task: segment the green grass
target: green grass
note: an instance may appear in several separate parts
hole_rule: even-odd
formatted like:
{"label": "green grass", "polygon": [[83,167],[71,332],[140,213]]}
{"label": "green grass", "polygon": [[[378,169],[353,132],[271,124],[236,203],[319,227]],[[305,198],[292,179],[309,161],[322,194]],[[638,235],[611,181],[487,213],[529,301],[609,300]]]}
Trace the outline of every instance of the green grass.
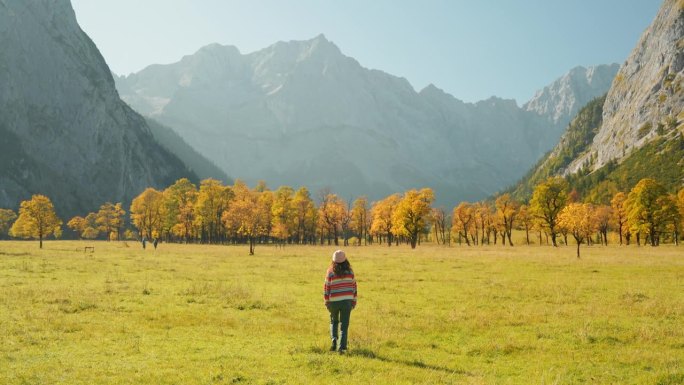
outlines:
{"label": "green grass", "polygon": [[[413,251],[406,247],[347,247],[347,252],[357,275],[360,295],[358,308],[352,313],[349,355],[343,356],[328,352],[328,321],[321,294],[324,272],[334,247],[256,247],[257,256],[248,257],[246,246],[196,246],[161,244],[159,250],[142,250],[137,243],[48,241],[42,251],[35,242],[0,242],[0,384],[315,384],[328,383],[417,384],[682,384],[684,375],[684,247],[582,247],[582,260],[576,260],[574,247],[519,246],[455,247],[421,246]],[[83,245],[95,245],[95,253],[83,254]]]}

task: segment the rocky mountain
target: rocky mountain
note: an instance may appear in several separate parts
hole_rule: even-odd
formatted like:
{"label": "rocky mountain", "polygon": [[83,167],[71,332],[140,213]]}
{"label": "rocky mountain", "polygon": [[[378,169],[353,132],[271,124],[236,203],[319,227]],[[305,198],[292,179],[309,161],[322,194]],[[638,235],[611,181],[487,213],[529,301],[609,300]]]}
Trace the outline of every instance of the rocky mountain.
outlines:
{"label": "rocky mountain", "polygon": [[579,129],[570,128],[556,147],[515,189],[520,192],[533,183],[535,176],[551,174],[566,176],[585,197],[595,197],[601,201],[602,191],[611,189],[628,190],[643,177],[654,177],[673,191],[680,188],[684,183],[684,2],[675,0],[665,0],[652,24],[646,29],[633,51],[619,70],[600,108],[590,103],[583,120],[588,123]]}
{"label": "rocky mountain", "polygon": [[307,41],[280,42],[254,53],[242,54],[235,47],[212,44],[170,65],[152,65],[137,73],[115,79],[122,98],[138,111],[171,127],[192,146],[232,176],[254,183],[261,178],[273,187],[283,184],[295,186],[306,185],[313,191],[328,186],[345,198],[365,194],[374,199],[399,191],[427,186],[434,188],[440,204],[450,205],[459,200],[480,199],[514,182],[557,142],[561,132],[546,111],[537,110],[532,106],[543,105],[541,99],[526,110],[517,106],[515,101],[492,98],[476,103],[465,103],[431,85],[418,92],[403,78],[363,67],[354,59],[344,55],[336,45],[321,35]]}
{"label": "rocky mountain", "polygon": [[643,34],[633,51],[620,69],[607,96],[603,111],[603,123],[587,152],[571,163],[569,170],[573,173],[583,167],[589,167],[593,170],[597,170],[612,160],[619,162],[631,153],[657,138],[663,136],[672,137],[678,133],[677,127],[684,116],[680,114],[684,105],[684,17],[683,9],[684,3],[676,0],[665,0],[653,22]]}
{"label": "rocky mountain", "polygon": [[560,129],[564,129],[576,115],[580,109],[593,99],[605,94],[609,88],[619,69],[619,64],[591,66],[587,68],[580,66],[576,67],[549,85],[538,91],[532,99],[523,105],[523,109],[535,112],[546,117]]}
{"label": "rocky mountain", "polygon": [[35,193],[44,193],[54,201],[59,215],[65,217],[93,210],[106,201],[126,202],[149,186],[163,187],[184,176],[196,177],[181,161],[155,141],[145,119],[120,100],[109,69],[95,45],[79,27],[69,0],[0,0],[0,207],[17,208],[20,201]]}

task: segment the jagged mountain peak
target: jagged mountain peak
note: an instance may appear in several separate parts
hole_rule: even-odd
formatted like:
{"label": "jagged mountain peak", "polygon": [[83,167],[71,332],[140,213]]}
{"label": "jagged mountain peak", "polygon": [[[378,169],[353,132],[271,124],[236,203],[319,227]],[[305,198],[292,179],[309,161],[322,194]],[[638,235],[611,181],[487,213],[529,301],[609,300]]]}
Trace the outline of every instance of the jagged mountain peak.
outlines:
{"label": "jagged mountain peak", "polygon": [[580,66],[575,67],[549,85],[538,91],[532,99],[523,105],[523,108],[529,111],[548,116],[553,124],[564,128],[577,113],[579,109],[591,100],[603,94],[610,86],[619,68],[619,64],[611,64],[586,67]]}
{"label": "jagged mountain peak", "polygon": [[[177,130],[183,138],[230,174],[250,182],[264,178],[270,184],[306,185],[314,190],[328,186],[345,195],[369,194],[372,199],[397,191],[426,186],[434,187],[442,204],[458,199],[481,199],[521,176],[560,137],[560,131],[543,117],[520,108],[514,100],[494,97],[475,103],[465,103],[432,84],[417,92],[406,79],[377,70],[365,68],[352,58],[344,55],[335,44],[320,35],[310,40],[279,42],[255,52],[240,56],[230,63],[230,70],[193,72],[179,62],[126,78],[120,88],[123,97],[140,111]],[[202,77],[207,80],[183,85],[179,79]]]}
{"label": "jagged mountain peak", "polygon": [[217,43],[211,43],[200,48],[194,55],[189,55],[185,57],[198,56],[225,56],[232,57],[242,55],[237,47],[230,45],[224,45]]}

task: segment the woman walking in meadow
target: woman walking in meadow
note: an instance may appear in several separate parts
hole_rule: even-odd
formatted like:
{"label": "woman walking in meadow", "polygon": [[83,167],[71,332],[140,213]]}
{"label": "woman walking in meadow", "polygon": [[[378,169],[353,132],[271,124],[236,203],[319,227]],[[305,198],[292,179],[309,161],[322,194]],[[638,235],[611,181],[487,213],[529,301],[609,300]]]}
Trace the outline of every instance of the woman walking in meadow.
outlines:
{"label": "woman walking in meadow", "polygon": [[347,341],[350,318],[351,311],[355,308],[357,301],[357,287],[353,271],[350,264],[342,250],[336,250],[332,256],[332,261],[327,270],[324,286],[324,299],[326,307],[330,314],[330,331],[332,342],[330,350],[335,351],[338,346],[338,325],[340,326],[339,341],[339,352],[344,353],[347,349]]}

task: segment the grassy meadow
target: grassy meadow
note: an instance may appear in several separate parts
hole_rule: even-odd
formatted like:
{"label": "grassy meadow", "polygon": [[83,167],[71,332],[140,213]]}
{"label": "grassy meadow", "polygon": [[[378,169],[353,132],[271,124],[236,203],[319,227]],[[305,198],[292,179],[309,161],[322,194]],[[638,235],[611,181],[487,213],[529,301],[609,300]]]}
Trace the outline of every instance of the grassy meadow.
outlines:
{"label": "grassy meadow", "polygon": [[[138,243],[110,242],[48,241],[40,251],[37,242],[3,241],[0,246],[0,384],[320,384],[325,383],[382,384],[684,384],[684,247],[583,246],[581,260],[575,258],[575,247],[493,246],[478,247],[422,245],[418,247],[345,247],[356,273],[359,287],[359,304],[352,314],[348,355],[328,352],[328,320],[322,297],[323,275],[334,247],[257,246],[255,256],[247,256],[247,246],[164,245],[143,250]],[[84,253],[84,246],[95,246],[95,253]]]}

